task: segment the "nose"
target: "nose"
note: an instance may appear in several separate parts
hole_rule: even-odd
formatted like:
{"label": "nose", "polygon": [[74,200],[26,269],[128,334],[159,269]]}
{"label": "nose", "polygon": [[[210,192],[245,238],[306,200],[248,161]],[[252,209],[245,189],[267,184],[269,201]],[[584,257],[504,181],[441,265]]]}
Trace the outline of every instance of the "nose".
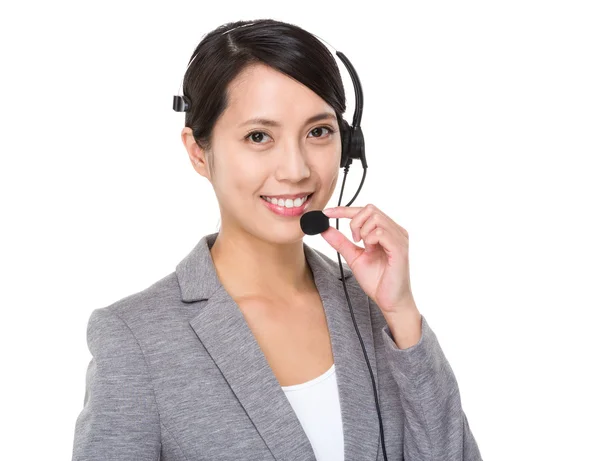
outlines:
{"label": "nose", "polygon": [[284,145],[280,157],[276,171],[276,179],[280,181],[299,182],[310,176],[310,169],[306,158],[305,151],[296,141],[290,141]]}

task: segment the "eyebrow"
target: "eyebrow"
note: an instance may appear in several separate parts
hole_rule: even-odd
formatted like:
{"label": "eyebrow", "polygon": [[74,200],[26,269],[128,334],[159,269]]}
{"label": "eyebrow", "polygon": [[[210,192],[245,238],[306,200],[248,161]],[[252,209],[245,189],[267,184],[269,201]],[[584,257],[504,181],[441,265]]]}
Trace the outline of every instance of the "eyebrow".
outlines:
{"label": "eyebrow", "polygon": [[[255,124],[275,127],[279,127],[282,125],[278,122],[273,120],[257,117],[248,120],[238,125],[239,128],[246,125]],[[329,119],[336,120],[337,117],[333,114],[326,112],[309,117],[304,124],[309,124],[317,121]]]}

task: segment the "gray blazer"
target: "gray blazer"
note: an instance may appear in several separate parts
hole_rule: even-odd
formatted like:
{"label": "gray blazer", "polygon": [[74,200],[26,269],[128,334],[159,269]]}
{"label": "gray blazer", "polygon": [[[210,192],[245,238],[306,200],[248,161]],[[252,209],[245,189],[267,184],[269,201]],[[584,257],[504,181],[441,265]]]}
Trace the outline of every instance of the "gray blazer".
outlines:
{"label": "gray blazer", "polygon": [[[310,442],[239,308],[220,283],[209,251],[218,232],[203,237],[173,272],[142,291],[91,312],[87,329],[87,343],[92,356],[87,369],[84,403],[75,423],[73,460],[166,461],[238,460],[317,461]],[[346,283],[357,322],[377,385],[387,456],[390,461],[481,460],[481,455],[462,408],[457,381],[433,331],[422,315],[422,336],[417,344],[407,349],[398,349],[379,308],[360,288],[348,265],[343,261]],[[331,339],[342,415],[345,461],[383,460],[378,419],[370,376],[346,300],[338,263],[304,243],[305,254],[323,303]]]}

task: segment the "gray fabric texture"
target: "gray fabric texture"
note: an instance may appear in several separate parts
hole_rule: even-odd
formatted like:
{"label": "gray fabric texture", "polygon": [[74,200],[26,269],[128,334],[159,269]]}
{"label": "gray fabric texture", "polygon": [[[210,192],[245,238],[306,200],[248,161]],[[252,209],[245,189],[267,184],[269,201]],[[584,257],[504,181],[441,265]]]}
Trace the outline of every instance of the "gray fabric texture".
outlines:
{"label": "gray fabric texture", "polygon": [[[270,460],[316,461],[310,442],[238,306],[224,289],[217,276],[210,251],[218,232],[204,236],[171,273],[142,291],[92,311],[87,326],[87,343],[92,356],[87,369],[83,407],[75,421],[72,461],[137,461]],[[347,264],[343,262],[344,274],[354,313],[376,382],[388,460],[423,461],[474,461],[483,459],[462,408],[457,381],[434,333],[422,314],[422,335],[418,343],[407,349],[398,349],[379,308],[361,289]],[[323,303],[333,351],[343,422],[345,461],[383,461],[378,419],[370,376],[346,300],[338,263],[304,243],[305,254]]]}

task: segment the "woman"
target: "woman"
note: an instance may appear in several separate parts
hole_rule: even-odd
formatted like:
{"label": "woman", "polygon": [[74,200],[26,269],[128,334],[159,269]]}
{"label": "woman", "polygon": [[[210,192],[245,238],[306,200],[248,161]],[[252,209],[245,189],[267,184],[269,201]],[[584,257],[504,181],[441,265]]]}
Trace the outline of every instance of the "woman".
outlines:
{"label": "woman", "polygon": [[375,206],[334,208],[327,216],[349,219],[355,242],[362,240],[366,248],[355,245],[332,226],[320,235],[345,258],[344,274],[355,317],[376,381],[384,434],[382,443],[370,375],[350,316],[337,262],[304,244],[299,219],[303,212],[325,208],[337,184],[341,152],[340,129],[346,100],[337,64],[323,43],[297,26],[271,20],[227,23],[206,35],[196,49],[184,79],[184,95],[190,103],[181,137],[195,170],[212,184],[221,211],[220,232],[204,236],[173,272],[142,291],[92,312],[88,326],[88,344],[93,357],[87,371],[84,407],[76,421],[73,460],[167,460],[384,460],[401,460],[480,460],[481,456],[461,406],[457,382],[434,334],[417,308],[410,289],[407,232]]}

